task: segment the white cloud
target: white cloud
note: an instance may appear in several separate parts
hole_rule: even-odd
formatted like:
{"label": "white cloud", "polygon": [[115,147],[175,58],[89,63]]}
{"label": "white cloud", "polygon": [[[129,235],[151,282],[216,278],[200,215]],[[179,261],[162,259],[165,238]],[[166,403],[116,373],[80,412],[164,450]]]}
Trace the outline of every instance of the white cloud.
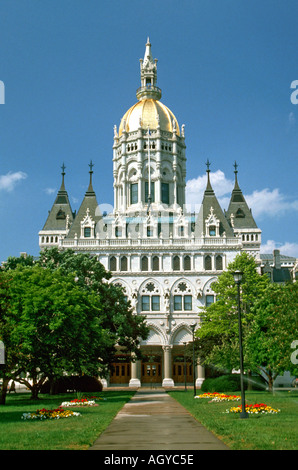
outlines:
{"label": "white cloud", "polygon": [[56,191],[56,189],[54,188],[47,188],[43,191],[45,191],[47,195],[51,195],[55,193]]}
{"label": "white cloud", "polygon": [[17,171],[19,172],[9,172],[5,175],[0,175],[0,190],[9,191],[9,192],[13,190],[18,182],[22,180],[27,178],[27,174],[21,171]]}
{"label": "white cloud", "polygon": [[[278,188],[271,190],[266,188],[261,190],[256,190],[251,194],[244,195],[249,208],[251,208],[254,217],[259,219],[265,216],[274,217],[282,215],[290,211],[298,211],[298,200],[289,200],[289,198],[280,192]],[[234,182],[226,178],[223,172],[219,170],[210,174],[211,184],[222,208],[227,210],[229,203],[232,190],[234,186]],[[202,202],[204,192],[206,187],[207,177],[205,175],[186,181],[186,202],[188,210],[194,210],[194,208],[198,211]]]}
{"label": "white cloud", "polygon": [[291,210],[298,211],[298,200],[289,201],[285,195],[281,194],[278,188],[271,190],[267,188],[260,191],[256,190],[250,195],[245,196],[248,205],[252,208],[253,214],[256,217],[262,217],[263,215],[270,216],[275,216],[282,215]]}
{"label": "white cloud", "polygon": [[[206,174],[190,180],[186,181],[186,202],[187,206],[191,206],[192,210],[195,208],[198,209],[202,202],[204,192],[206,188],[207,182],[207,176]],[[228,203],[229,199],[224,197],[225,195],[230,194],[233,188],[234,183],[226,178],[224,174],[220,169],[215,172],[210,172],[210,178],[212,187],[221,204]]]}
{"label": "white cloud", "polygon": [[274,249],[279,249],[281,254],[289,256],[298,257],[298,243],[293,243],[287,242],[283,244],[277,242],[273,240],[268,240],[266,243],[261,245],[260,252],[264,254],[272,254]]}

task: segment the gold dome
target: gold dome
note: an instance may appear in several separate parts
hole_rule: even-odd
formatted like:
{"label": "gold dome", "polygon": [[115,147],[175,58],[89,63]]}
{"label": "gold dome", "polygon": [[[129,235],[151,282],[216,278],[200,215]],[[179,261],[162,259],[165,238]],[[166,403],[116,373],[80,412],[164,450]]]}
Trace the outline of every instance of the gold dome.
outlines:
{"label": "gold dome", "polygon": [[150,130],[156,130],[158,125],[158,120],[157,116],[159,116],[160,129],[163,131],[173,132],[173,121],[175,122],[177,135],[180,135],[179,125],[177,120],[173,113],[163,104],[159,101],[152,99],[143,99],[130,108],[124,115],[121,120],[119,130],[119,137],[121,136],[124,129],[124,122],[126,132],[133,132],[138,130],[141,120],[141,125],[142,129],[147,130],[149,125]]}

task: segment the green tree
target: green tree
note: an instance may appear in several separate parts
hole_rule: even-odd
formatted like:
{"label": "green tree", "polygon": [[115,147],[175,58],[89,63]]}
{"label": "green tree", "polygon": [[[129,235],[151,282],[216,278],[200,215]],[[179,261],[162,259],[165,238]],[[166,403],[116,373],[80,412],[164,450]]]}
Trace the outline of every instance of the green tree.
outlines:
{"label": "green tree", "polygon": [[[212,284],[212,288],[216,295],[216,302],[208,307],[204,307],[199,315],[200,317],[200,327],[195,334],[200,338],[198,352],[203,363],[210,365],[219,369],[230,371],[234,368],[239,368],[239,339],[238,320],[237,297],[237,287],[234,280],[233,272],[239,270],[243,272],[243,280],[241,284],[241,301],[243,336],[244,340],[252,321],[252,307],[256,300],[262,296],[266,288],[269,284],[269,279],[265,276],[258,274],[256,261],[253,257],[244,252],[235,257],[234,261],[230,263],[226,271],[219,276],[217,281]],[[247,357],[246,356],[243,361],[246,368],[251,368]]]}
{"label": "green tree", "polygon": [[107,344],[113,344],[113,347],[107,347],[104,355],[103,351],[103,362],[108,365],[113,359],[116,344],[122,347],[129,353],[134,353],[135,359],[140,359],[142,355],[139,347],[141,339],[146,339],[149,331],[143,316],[135,315],[132,310],[130,303],[126,299],[122,289],[108,282],[112,276],[97,259],[97,257],[86,254],[76,253],[70,249],[64,251],[60,251],[56,248],[52,248],[41,252],[38,263],[42,266],[54,271],[58,269],[65,274],[74,273],[77,283],[82,289],[96,293],[99,298],[101,307],[101,324],[105,330],[109,332],[109,338],[107,338]]}
{"label": "green tree", "polygon": [[86,373],[98,374],[100,353],[105,349],[107,333],[100,323],[100,305],[98,297],[92,292],[87,292],[78,287],[72,274],[66,275],[58,271],[52,272],[39,266],[20,267],[10,272],[9,288],[10,302],[9,306],[1,320],[2,330],[10,331],[5,337],[6,349],[11,360],[5,366],[5,376],[16,379],[31,389],[32,398],[37,398],[38,392],[46,378],[60,377],[64,372],[81,374]]}
{"label": "green tree", "polygon": [[5,261],[1,267],[2,270],[7,271],[12,269],[16,269],[19,266],[33,266],[34,262],[34,257],[30,255],[22,255],[19,257],[15,257],[11,256]]}
{"label": "green tree", "polygon": [[256,302],[252,309],[253,319],[250,330],[247,334],[246,343],[246,354],[249,357],[255,368],[259,368],[267,377],[269,386],[269,390],[272,390],[274,380],[277,375],[281,374],[286,370],[290,371],[293,375],[298,375],[298,367],[292,359],[293,351],[291,346],[293,342],[298,340],[298,283],[290,283],[283,285],[271,284]]}
{"label": "green tree", "polygon": [[5,400],[7,391],[7,387],[11,377],[11,371],[16,363],[17,359],[17,354],[13,344],[11,334],[13,330],[13,324],[11,323],[10,310],[10,297],[9,288],[11,276],[7,276],[7,274],[0,270],[0,339],[3,343],[5,348],[5,363],[0,365],[0,376],[2,380],[0,399],[0,404],[5,404]]}
{"label": "green tree", "polygon": [[[76,254],[70,250],[61,253],[55,248],[41,253],[40,259],[32,266],[25,266],[17,262],[0,274],[9,284],[9,304],[5,309],[5,315],[1,313],[0,330],[10,331],[7,339],[8,353],[13,357],[2,372],[5,377],[14,378],[31,388],[33,398],[37,397],[38,392],[46,378],[53,381],[64,373],[90,374],[103,376],[113,359],[118,344],[127,352],[133,353],[136,358],[140,357],[140,340],[147,338],[148,332],[144,318],[134,314],[121,289],[107,282],[112,277],[96,258],[88,255]],[[23,378],[24,374],[30,377],[30,382]]]}

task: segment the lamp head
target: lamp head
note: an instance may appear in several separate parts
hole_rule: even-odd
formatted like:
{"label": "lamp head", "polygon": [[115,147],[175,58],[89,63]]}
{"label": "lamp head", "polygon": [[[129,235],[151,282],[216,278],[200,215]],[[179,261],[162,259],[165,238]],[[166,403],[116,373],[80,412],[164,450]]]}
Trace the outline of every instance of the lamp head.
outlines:
{"label": "lamp head", "polygon": [[239,271],[241,270],[236,270],[236,271],[232,273],[234,278],[235,283],[237,284],[241,284],[243,276],[243,272]]}

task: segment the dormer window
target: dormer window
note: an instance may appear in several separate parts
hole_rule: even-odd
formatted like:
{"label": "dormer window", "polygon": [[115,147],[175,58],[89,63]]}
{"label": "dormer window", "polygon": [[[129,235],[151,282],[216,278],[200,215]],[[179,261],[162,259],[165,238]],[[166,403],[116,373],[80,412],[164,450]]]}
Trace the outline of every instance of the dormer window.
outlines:
{"label": "dormer window", "polygon": [[85,238],[89,238],[94,237],[95,225],[95,223],[90,215],[90,211],[87,208],[86,215],[82,221],[81,222],[81,237]]}
{"label": "dormer window", "polygon": [[91,237],[91,227],[84,227],[84,237],[86,238]]}
{"label": "dormer window", "polygon": [[209,215],[205,221],[206,232],[205,232],[207,236],[214,237],[218,237],[219,235],[219,231],[220,221],[216,216],[212,207],[211,206]]}
{"label": "dormer window", "polygon": [[212,226],[209,227],[209,236],[216,236],[216,227],[212,225]]}

